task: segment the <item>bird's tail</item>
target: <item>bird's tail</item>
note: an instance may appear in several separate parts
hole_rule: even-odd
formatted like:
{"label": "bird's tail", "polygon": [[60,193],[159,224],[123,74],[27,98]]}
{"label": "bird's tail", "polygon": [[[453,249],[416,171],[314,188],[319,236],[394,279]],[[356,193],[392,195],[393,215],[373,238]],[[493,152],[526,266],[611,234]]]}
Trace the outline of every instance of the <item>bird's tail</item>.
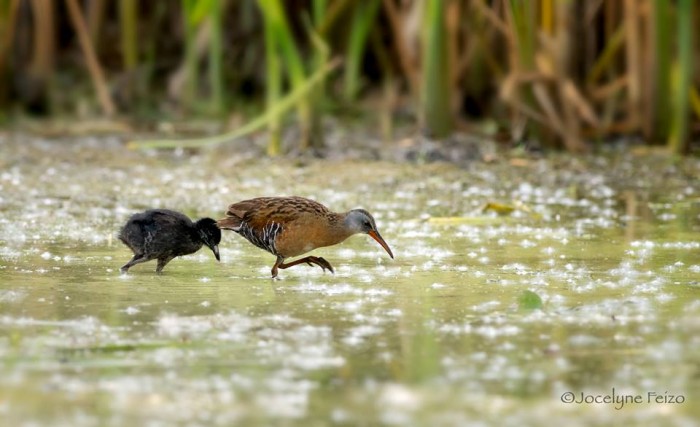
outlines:
{"label": "bird's tail", "polygon": [[241,228],[241,218],[234,216],[228,216],[218,220],[216,225],[221,229],[237,231]]}

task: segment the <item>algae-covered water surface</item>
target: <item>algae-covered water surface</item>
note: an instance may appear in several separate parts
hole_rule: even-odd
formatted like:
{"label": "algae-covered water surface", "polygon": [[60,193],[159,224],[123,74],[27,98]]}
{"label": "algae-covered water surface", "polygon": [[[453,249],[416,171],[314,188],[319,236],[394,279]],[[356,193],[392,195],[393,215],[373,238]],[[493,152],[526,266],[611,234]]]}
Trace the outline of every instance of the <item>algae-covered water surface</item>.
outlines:
{"label": "algae-covered water surface", "polygon": [[[56,140],[2,134],[0,142],[0,415],[5,426],[169,425],[342,425],[509,426],[538,425],[696,425],[700,416],[700,161],[617,153],[588,158],[502,159],[458,165],[299,159],[268,160],[227,146],[196,152],[132,152],[114,138]],[[222,217],[229,203],[256,196],[293,194],[313,198],[340,212],[360,206],[373,213],[380,231],[396,255],[394,261],[368,236],[355,236],[340,245],[314,251],[334,264],[335,275],[304,265],[281,271],[278,281],[269,278],[274,258],[231,232],[224,232],[219,264],[208,249],[172,261],[161,276],[154,274],[155,261],[135,266],[124,276],[118,270],[133,255],[115,236],[130,214],[152,207],[177,209],[192,217]]]}

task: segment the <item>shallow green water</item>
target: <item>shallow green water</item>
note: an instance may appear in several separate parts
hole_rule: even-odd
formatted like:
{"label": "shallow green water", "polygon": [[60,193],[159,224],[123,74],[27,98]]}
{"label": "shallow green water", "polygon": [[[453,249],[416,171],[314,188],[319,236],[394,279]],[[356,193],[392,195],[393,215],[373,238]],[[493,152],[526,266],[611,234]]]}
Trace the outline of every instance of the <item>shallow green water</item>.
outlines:
{"label": "shallow green water", "polygon": [[[127,425],[467,425],[696,425],[700,416],[700,191],[697,160],[673,166],[667,159],[621,155],[573,161],[560,159],[532,160],[522,168],[507,162],[463,166],[307,161],[301,164],[253,159],[227,146],[198,154],[128,152],[115,140],[48,141],[0,135],[2,154],[0,180],[0,417],[6,425],[58,426]],[[367,236],[355,236],[341,245],[316,251],[336,267],[335,276],[304,265],[281,271],[279,281],[268,278],[273,258],[232,233],[223,235],[221,264],[207,250],[172,261],[158,277],[153,262],[136,266],[125,277],[117,272],[132,254],[113,236],[130,214],[148,207],[169,207],[196,216],[220,217],[229,203],[248,197],[290,193],[312,197],[339,211],[361,206],[371,211],[397,258],[393,261]],[[481,209],[488,201],[525,206],[504,217]]]}

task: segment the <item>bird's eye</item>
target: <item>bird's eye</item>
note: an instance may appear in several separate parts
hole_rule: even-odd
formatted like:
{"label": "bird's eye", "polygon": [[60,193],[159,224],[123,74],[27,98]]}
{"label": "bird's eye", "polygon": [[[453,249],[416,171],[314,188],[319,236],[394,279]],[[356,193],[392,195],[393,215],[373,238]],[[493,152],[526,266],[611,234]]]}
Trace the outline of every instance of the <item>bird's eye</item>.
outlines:
{"label": "bird's eye", "polygon": [[371,225],[369,221],[364,221],[363,226],[367,228],[371,228]]}

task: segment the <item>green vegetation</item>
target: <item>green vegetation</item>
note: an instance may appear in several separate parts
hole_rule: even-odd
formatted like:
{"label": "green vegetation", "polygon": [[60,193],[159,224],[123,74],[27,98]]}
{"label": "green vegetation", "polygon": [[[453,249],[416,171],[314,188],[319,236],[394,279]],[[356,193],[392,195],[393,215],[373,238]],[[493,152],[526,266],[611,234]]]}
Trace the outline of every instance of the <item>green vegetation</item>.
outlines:
{"label": "green vegetation", "polygon": [[670,150],[674,153],[680,153],[684,150],[687,139],[688,129],[688,99],[692,70],[692,10],[693,0],[679,0],[678,5],[678,36],[677,40],[678,46],[678,55],[677,64],[674,64],[674,69],[672,81],[672,88],[673,104],[671,129],[668,142]]}
{"label": "green vegetation", "polygon": [[518,305],[520,310],[527,311],[534,310],[542,308],[543,302],[541,298],[538,294],[534,292],[529,290],[524,290],[518,298]]}
{"label": "green vegetation", "polygon": [[[292,149],[321,148],[324,138],[321,123],[324,115],[366,110],[378,118],[383,136],[390,136],[394,112],[408,113],[416,128],[441,139],[457,129],[475,129],[474,122],[487,121],[492,124],[478,129],[523,129],[512,133],[513,144],[524,138],[536,139],[545,146],[578,152],[590,149],[593,141],[605,141],[620,135],[641,135],[648,144],[665,144],[671,153],[687,153],[700,120],[699,76],[692,61],[699,48],[692,44],[700,18],[693,1],[638,0],[634,1],[478,0],[316,0],[290,3],[278,0],[183,0],[170,4],[129,0],[79,2],[75,0],[56,2],[0,0],[0,118],[5,124],[19,115],[38,114],[70,120],[106,116],[128,123],[144,124],[144,117],[182,121],[205,117],[235,127],[263,121],[269,132],[268,155],[282,154],[282,129],[297,127]],[[294,116],[276,105],[292,95]],[[343,64],[338,73],[320,73],[334,60]],[[309,81],[321,74],[322,79],[310,85]]]}
{"label": "green vegetation", "polygon": [[444,0],[427,0],[425,14],[423,52],[424,63],[422,67],[422,97],[421,102],[425,123],[428,133],[437,137],[447,137],[452,129],[452,114],[450,110],[450,92],[449,69],[447,49],[447,31],[445,21]]}

